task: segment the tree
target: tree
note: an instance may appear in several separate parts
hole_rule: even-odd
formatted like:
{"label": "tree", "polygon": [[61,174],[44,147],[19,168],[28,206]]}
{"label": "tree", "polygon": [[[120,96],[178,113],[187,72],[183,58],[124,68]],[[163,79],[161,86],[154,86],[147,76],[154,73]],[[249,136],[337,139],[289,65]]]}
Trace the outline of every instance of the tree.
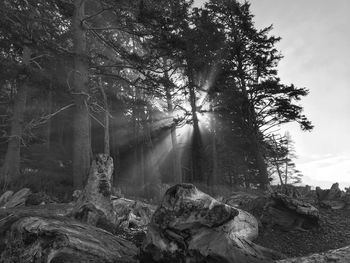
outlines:
{"label": "tree", "polygon": [[86,31],[83,25],[83,19],[85,19],[85,10],[86,0],[74,0],[74,14],[72,20],[74,55],[74,74],[73,91],[75,107],[73,123],[73,175],[74,187],[78,189],[82,188],[90,167],[90,154],[91,150],[90,133],[90,128],[89,111],[87,101],[88,96],[89,98],[88,87],[88,82],[89,78],[88,71],[88,60],[86,42]]}
{"label": "tree", "polygon": [[270,151],[271,161],[272,174],[277,174],[280,182],[281,186],[285,186],[289,184],[297,184],[301,183],[302,173],[296,169],[296,165],[294,161],[297,157],[295,153],[294,143],[291,138],[290,132],[286,132],[282,138],[281,136],[278,140],[273,134],[270,138]]}
{"label": "tree", "polygon": [[219,81],[228,89],[232,90],[240,98],[235,101],[240,104],[231,110],[239,110],[238,116],[242,119],[237,124],[241,126],[242,131],[246,134],[259,177],[259,184],[264,189],[269,183],[269,176],[267,170],[265,144],[266,132],[274,126],[293,121],[299,122],[302,128],[306,130],[312,130],[312,125],[302,113],[302,108],[295,103],[308,93],[307,89],[297,88],[293,85],[288,86],[281,84],[277,74],[276,65],[281,58],[274,46],[280,39],[273,36],[269,36],[272,27],[265,28],[261,30],[257,30],[254,26],[248,3],[241,4],[236,1],[230,0],[214,0],[209,2],[206,6],[212,19],[218,24],[218,29],[221,25],[226,38],[223,58],[221,62],[222,71]]}
{"label": "tree", "polygon": [[23,135],[25,123],[24,116],[28,94],[30,94],[30,86],[41,81],[46,78],[42,68],[37,60],[46,56],[40,52],[48,51],[48,45],[49,39],[58,37],[59,33],[55,27],[55,23],[49,24],[46,18],[49,17],[52,19],[57,18],[55,15],[56,5],[52,7],[45,2],[39,1],[19,1],[17,2],[5,0],[0,20],[1,20],[0,32],[4,45],[2,46],[1,55],[3,59],[1,62],[10,65],[13,71],[7,79],[16,95],[13,102],[10,132],[8,139],[8,146],[3,165],[0,174],[1,180],[7,183],[16,179],[20,172],[20,166],[21,146],[24,141]]}

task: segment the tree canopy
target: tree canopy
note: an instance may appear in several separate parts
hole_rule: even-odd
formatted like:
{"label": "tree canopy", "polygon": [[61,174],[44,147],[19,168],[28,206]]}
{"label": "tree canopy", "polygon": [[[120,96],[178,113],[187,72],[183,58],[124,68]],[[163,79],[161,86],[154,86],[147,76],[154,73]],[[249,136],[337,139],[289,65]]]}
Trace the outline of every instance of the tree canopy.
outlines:
{"label": "tree canopy", "polygon": [[43,178],[73,190],[84,185],[93,154],[103,152],[110,154],[115,161],[114,184],[118,187],[125,186],[144,196],[151,196],[161,183],[194,182],[209,185],[219,184],[266,188],[285,160],[284,167],[291,167],[285,174],[285,183],[294,169],[286,143],[275,143],[275,128],[290,122],[299,123],[302,130],[309,131],[314,127],[303,113],[303,108],[299,101],[309,93],[306,88],[283,83],[277,74],[278,63],[283,57],[276,47],[280,38],[273,35],[273,26],[261,29],[256,28],[249,3],[232,0],[210,0],[201,8],[192,8],[193,0],[140,0],[136,1],[84,0],[61,0],[49,1],[27,0],[3,0],[0,19],[0,122],[1,164],[0,179],[2,187],[31,181],[23,178]]}

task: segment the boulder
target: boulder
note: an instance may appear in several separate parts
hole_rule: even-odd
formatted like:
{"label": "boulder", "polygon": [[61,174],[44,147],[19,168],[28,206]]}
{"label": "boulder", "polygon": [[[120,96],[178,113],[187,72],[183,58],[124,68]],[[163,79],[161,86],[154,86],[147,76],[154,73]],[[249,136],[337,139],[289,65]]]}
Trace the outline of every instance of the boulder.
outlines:
{"label": "boulder", "polygon": [[262,223],[269,226],[274,226],[276,225],[288,230],[296,228],[307,230],[318,226],[319,218],[319,212],[317,208],[308,203],[304,201],[298,200],[280,193],[273,193],[270,198],[269,202],[265,206],[263,214],[261,218]]}
{"label": "boulder", "polygon": [[350,246],[346,247],[340,249],[332,250],[322,253],[313,254],[308,256],[296,258],[283,259],[283,260],[276,261],[276,263],[328,263],[332,262],[337,263],[346,263],[350,262]]}
{"label": "boulder", "polygon": [[7,191],[1,195],[0,200],[0,207],[1,207],[6,203],[7,203],[10,198],[11,198],[14,193],[14,192],[10,190],[8,191]]}
{"label": "boulder", "polygon": [[231,262],[239,263],[242,262],[272,262],[272,260],[267,258],[267,251],[248,240],[256,237],[257,225],[252,219],[252,216],[247,213],[224,204],[218,201],[206,194],[200,191],[194,186],[190,184],[178,184],[168,189],[161,203],[153,215],[148,230],[146,237],[141,249],[143,262]]}
{"label": "boulder", "polygon": [[86,222],[92,225],[96,225],[98,220],[102,217],[112,223],[116,223],[116,214],[113,208],[111,197],[111,182],[113,170],[113,159],[107,155],[103,154],[98,154],[93,161],[90,170],[87,184],[83,191],[80,195],[72,212],[73,217],[81,221]]}
{"label": "boulder", "polygon": [[53,217],[25,216],[17,214],[12,214],[0,220],[0,228],[1,240],[0,249],[1,253],[0,258],[0,262],[19,262],[23,263],[40,262],[67,262],[86,263],[84,262],[97,263],[138,262],[137,259],[138,250],[132,243],[93,226],[62,217]]}
{"label": "boulder", "polygon": [[6,208],[11,208],[19,206],[24,206],[27,199],[31,194],[31,190],[28,188],[23,188],[11,196],[4,206]]}

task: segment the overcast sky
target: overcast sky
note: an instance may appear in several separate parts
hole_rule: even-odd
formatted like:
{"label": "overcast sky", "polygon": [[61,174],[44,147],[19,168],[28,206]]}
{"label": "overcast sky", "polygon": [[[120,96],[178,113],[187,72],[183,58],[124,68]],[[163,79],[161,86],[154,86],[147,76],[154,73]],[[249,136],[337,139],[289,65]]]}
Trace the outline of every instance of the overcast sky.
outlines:
{"label": "overcast sky", "polygon": [[[350,186],[350,39],[350,0],[295,0],[291,1],[283,0],[251,0],[251,9],[255,17],[255,26],[261,28],[274,24],[273,34],[283,38],[277,47],[284,56],[279,66],[279,75],[285,84],[293,83],[297,86],[306,87],[310,90],[310,95],[302,101],[306,114],[316,127],[312,132],[301,132],[296,125],[290,125],[284,128],[289,130],[294,140],[298,157],[297,166],[304,174],[304,183],[329,187],[334,182],[339,182],[343,188]],[[196,5],[201,5],[205,0],[195,0]]]}

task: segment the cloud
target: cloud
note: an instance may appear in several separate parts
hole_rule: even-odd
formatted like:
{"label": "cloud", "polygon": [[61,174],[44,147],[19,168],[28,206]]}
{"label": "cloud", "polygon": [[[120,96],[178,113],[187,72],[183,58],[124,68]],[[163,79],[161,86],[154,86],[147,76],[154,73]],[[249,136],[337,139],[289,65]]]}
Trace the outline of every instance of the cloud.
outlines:
{"label": "cloud", "polygon": [[339,153],[341,154],[332,155],[328,154],[316,156],[310,156],[308,162],[304,160],[308,158],[304,158],[303,162],[298,163],[296,160],[297,167],[301,170],[304,175],[303,183],[312,185],[317,187],[317,184],[325,186],[337,182],[342,183],[342,187],[350,187],[350,173],[349,169],[350,165],[350,153]]}

